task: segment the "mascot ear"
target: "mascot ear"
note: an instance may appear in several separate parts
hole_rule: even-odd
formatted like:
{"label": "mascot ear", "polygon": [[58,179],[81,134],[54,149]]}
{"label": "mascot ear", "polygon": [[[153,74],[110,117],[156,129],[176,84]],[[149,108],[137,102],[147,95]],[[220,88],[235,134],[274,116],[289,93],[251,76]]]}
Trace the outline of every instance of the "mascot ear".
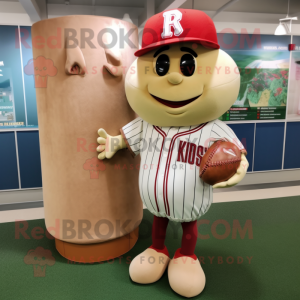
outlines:
{"label": "mascot ear", "polygon": [[79,45],[74,45],[76,46],[66,48],[66,59],[65,70],[66,74],[71,75],[84,75],[86,72],[86,66],[85,62],[84,57],[81,50],[78,46]]}
{"label": "mascot ear", "polygon": [[118,52],[114,51],[114,52],[108,49],[104,49],[107,61],[104,65],[103,65],[108,72],[115,77],[117,77],[122,76],[122,69],[121,54],[119,50]]}

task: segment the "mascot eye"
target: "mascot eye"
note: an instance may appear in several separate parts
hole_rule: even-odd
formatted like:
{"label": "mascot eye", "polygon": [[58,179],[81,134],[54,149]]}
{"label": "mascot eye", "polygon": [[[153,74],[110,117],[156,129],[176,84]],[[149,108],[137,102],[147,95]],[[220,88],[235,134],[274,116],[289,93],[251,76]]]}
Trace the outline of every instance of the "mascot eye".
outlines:
{"label": "mascot eye", "polygon": [[162,54],[157,58],[156,65],[156,73],[160,76],[164,76],[169,70],[170,62],[169,58],[166,54]]}
{"label": "mascot eye", "polygon": [[180,65],[180,69],[183,75],[186,76],[192,76],[195,70],[195,62],[194,57],[190,54],[184,54],[181,58]]}

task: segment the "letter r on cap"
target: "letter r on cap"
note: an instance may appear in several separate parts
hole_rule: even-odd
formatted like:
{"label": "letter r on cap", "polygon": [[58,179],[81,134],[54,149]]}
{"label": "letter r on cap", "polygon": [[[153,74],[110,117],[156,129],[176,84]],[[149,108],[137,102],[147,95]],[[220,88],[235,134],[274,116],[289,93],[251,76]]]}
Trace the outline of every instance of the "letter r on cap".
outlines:
{"label": "letter r on cap", "polygon": [[164,21],[163,31],[161,35],[163,39],[164,38],[168,38],[173,36],[173,32],[171,31],[171,27],[175,28],[174,29],[174,35],[177,36],[181,35],[183,33],[183,29],[180,23],[180,22],[182,18],[182,13],[178,10],[171,10],[163,13]]}

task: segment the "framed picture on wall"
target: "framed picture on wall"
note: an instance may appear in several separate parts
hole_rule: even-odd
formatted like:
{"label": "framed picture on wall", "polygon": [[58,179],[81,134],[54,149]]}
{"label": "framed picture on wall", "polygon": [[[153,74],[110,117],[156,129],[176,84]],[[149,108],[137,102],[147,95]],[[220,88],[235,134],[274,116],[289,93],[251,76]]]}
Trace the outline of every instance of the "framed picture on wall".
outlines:
{"label": "framed picture on wall", "polygon": [[[0,110],[0,129],[31,128],[38,128],[37,116],[36,97],[34,83],[32,76],[25,76],[24,71],[24,67],[32,57],[31,30],[31,26],[15,26],[1,25],[0,28]],[[23,44],[21,41],[21,37],[25,37],[26,38]]]}
{"label": "framed picture on wall", "polygon": [[0,61],[0,122],[5,125],[3,126],[10,124],[10,122],[16,122],[15,111],[15,106],[13,88],[13,83],[11,75],[11,71],[9,68],[5,68],[4,65],[3,61]]}
{"label": "framed picture on wall", "polygon": [[286,118],[289,84],[289,78],[290,54],[288,47],[290,36],[260,35],[254,35],[238,34],[234,37],[230,37],[230,34],[220,35],[221,42],[221,46],[235,61],[238,67],[241,78],[241,84],[239,93],[236,101],[233,105],[220,119],[224,121],[267,120],[278,120]]}

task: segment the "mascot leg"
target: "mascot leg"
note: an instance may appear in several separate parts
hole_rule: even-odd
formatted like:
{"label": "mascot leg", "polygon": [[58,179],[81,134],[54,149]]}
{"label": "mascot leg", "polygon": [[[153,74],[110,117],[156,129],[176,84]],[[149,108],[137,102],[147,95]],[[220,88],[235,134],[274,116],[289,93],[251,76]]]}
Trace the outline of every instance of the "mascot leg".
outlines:
{"label": "mascot leg", "polygon": [[168,270],[168,276],[170,285],[173,290],[177,293],[187,298],[196,296],[202,292],[205,286],[205,275],[203,271],[199,261],[194,253],[195,248],[197,240],[197,221],[188,222],[182,223],[183,232],[181,248],[177,250],[173,258],[170,262]]}
{"label": "mascot leg", "polygon": [[169,219],[154,216],[152,231],[152,245],[147,249],[143,252],[134,258],[130,265],[129,272],[131,279],[135,282],[142,284],[147,284],[152,283],[160,279],[165,271],[168,265],[170,259],[168,251],[164,243],[165,241],[167,227]]}

